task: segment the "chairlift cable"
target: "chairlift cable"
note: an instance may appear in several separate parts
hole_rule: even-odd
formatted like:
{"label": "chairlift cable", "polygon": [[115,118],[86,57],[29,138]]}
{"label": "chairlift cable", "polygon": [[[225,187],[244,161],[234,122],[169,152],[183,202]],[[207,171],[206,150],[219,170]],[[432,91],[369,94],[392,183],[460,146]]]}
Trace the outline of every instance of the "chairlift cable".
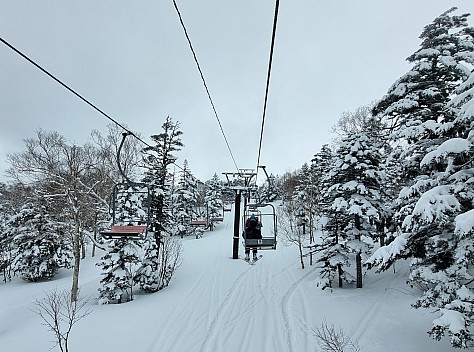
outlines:
{"label": "chairlift cable", "polygon": [[236,168],[238,173],[240,173],[240,169],[238,167],[225,133],[219,117],[213,101],[205,79],[195,51],[185,25],[180,11],[175,0],[173,0],[174,7],[176,11],[179,18],[180,23],[183,30],[198,70],[209,100],[215,116],[228,149],[231,157]]}
{"label": "chairlift cable", "polygon": [[29,62],[37,68],[47,75],[62,86],[68,90],[101,114],[128,133],[132,135],[147,146],[151,146],[143,140],[106,113],[91,102],[78,93],[66,84],[45,69],[27,56],[19,50],[2,38],[0,36],[0,41],[12,50]]}
{"label": "chairlift cable", "polygon": [[256,170],[257,174],[256,179],[258,176],[258,169],[260,165],[260,161],[262,146],[264,128],[266,115],[268,97],[269,93],[269,89],[271,73],[273,57],[275,40],[276,34],[278,17],[279,9],[279,0],[276,0],[275,7],[272,36],[270,51],[268,68],[266,84],[264,103],[263,109],[262,120],[259,145],[257,163]]}
{"label": "chairlift cable", "polygon": [[[52,79],[58,83],[94,109],[113,123],[124,130],[128,135],[131,135],[148,147],[152,146],[136,134],[113,118],[87,99],[82,96],[69,86],[52,74],[37,63],[5,40],[0,37],[0,41],[4,44],[9,48],[22,57],[27,61],[33,65]],[[173,162],[173,164],[183,171],[186,171],[177,164]]]}

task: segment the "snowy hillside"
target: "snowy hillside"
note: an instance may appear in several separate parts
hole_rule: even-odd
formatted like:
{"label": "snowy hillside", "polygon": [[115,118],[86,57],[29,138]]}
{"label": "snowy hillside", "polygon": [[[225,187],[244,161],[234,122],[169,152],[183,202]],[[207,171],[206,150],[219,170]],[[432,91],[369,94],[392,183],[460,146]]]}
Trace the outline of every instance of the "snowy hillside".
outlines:
{"label": "snowy hillside", "polygon": [[[183,240],[184,260],[168,288],[154,294],[137,294],[134,301],[119,305],[97,305],[94,298],[88,303],[93,312],[74,326],[70,340],[70,351],[105,352],[153,351],[192,352],[223,351],[286,351],[290,352],[321,351],[312,333],[323,321],[338,328],[342,328],[349,337],[358,342],[364,352],[419,351],[444,352],[453,350],[447,341],[435,342],[427,335],[433,316],[430,311],[410,309],[410,303],[414,301],[415,291],[405,284],[408,269],[398,265],[395,272],[379,274],[368,272],[364,278],[364,289],[348,288],[321,291],[315,284],[319,269],[308,266],[304,271],[299,267],[296,247],[285,246],[281,239],[277,250],[262,252],[263,258],[254,265],[248,265],[244,260],[231,260],[233,217],[230,213],[214,232],[206,232],[203,238],[198,240],[189,238]],[[15,277],[11,283],[1,284],[0,295],[2,303],[0,307],[0,351],[17,352],[47,352],[52,345],[53,335],[42,325],[39,317],[31,311],[35,306],[33,302],[54,288],[70,289],[71,271],[65,270],[51,282],[26,283]],[[100,256],[89,257],[82,262],[80,277],[81,294],[97,297],[101,271],[94,265]]]}

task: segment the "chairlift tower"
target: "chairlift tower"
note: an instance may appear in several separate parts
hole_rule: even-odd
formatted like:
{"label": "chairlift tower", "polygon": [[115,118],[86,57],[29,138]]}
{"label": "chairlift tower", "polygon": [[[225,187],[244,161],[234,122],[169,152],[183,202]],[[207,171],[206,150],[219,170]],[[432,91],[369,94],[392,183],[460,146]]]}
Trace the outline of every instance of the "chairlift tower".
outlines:
{"label": "chairlift tower", "polygon": [[[252,183],[255,182],[254,179],[257,174],[253,169],[239,169],[239,172],[224,172],[223,175],[225,175],[228,183],[227,187],[235,192],[235,203],[234,224],[233,247],[233,259],[238,259],[239,240],[240,234],[240,220],[241,198],[243,192],[248,192],[250,196],[250,191],[253,187]],[[247,200],[247,196],[244,200],[246,205]]]}

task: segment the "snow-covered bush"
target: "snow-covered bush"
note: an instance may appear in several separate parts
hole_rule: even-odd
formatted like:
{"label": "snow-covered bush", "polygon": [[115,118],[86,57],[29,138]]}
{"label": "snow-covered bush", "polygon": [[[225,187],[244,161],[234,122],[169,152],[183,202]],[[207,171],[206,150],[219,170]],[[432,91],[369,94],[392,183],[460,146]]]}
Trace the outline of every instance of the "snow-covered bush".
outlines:
{"label": "snow-covered bush", "polygon": [[13,270],[21,276],[26,281],[34,282],[43,279],[49,279],[53,278],[61,267],[69,268],[72,258],[72,254],[70,245],[61,231],[59,225],[50,219],[44,208],[40,205],[37,207],[29,203],[24,205],[20,211],[10,219],[7,225],[9,229],[10,235],[13,240],[14,256],[12,263]]}

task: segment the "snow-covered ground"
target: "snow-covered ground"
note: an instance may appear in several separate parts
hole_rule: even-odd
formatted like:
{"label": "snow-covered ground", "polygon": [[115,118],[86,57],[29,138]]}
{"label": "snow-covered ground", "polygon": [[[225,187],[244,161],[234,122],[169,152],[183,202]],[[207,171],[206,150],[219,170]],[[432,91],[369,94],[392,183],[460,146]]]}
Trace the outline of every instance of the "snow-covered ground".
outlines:
{"label": "snow-covered ground", "polygon": [[[183,241],[184,261],[174,277],[169,287],[155,294],[136,294],[134,301],[119,305],[97,305],[95,298],[88,303],[93,312],[74,326],[70,340],[70,352],[127,352],[131,351],[152,352],[264,351],[321,351],[312,333],[323,321],[338,328],[342,328],[349,337],[358,342],[364,352],[418,351],[445,352],[453,350],[447,341],[435,342],[426,333],[434,316],[432,312],[410,308],[416,291],[405,284],[408,269],[399,264],[396,270],[381,274],[370,272],[364,277],[364,289],[349,288],[320,291],[315,284],[319,269],[309,266],[303,270],[299,266],[297,247],[285,246],[280,240],[276,251],[262,251],[263,258],[254,265],[248,265],[244,260],[232,260],[233,216],[227,213],[225,221],[199,240],[188,238]],[[64,270],[51,282],[27,283],[18,278],[7,284],[0,283],[0,352],[43,352],[52,347],[53,336],[42,323],[40,317],[33,312],[35,299],[41,299],[50,289],[70,289],[72,270]],[[101,253],[94,258],[89,257],[81,263],[80,283],[82,295],[97,297],[101,270],[95,264]]]}

